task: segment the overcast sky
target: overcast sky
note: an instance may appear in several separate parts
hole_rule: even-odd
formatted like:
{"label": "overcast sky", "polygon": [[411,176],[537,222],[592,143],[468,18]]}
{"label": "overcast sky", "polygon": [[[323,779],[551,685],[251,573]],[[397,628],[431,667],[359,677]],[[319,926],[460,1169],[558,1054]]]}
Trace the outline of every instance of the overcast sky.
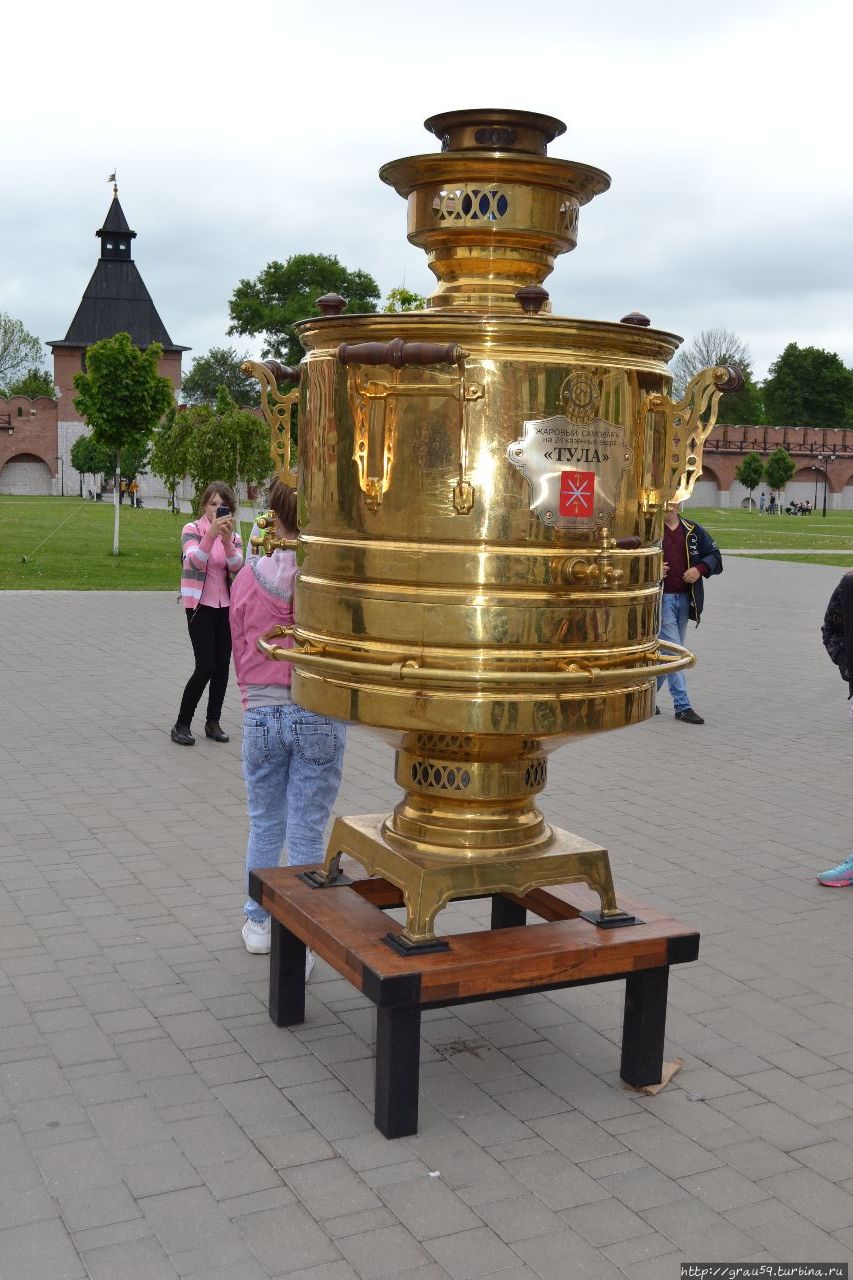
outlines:
{"label": "overcast sky", "polygon": [[260,341],[227,337],[229,297],[240,278],[255,276],[268,261],[301,252],[335,253],[347,267],[369,270],[384,291],[401,284],[428,294],[434,281],[422,252],[406,243],[405,203],[376,176],[385,161],[438,148],[421,121],[438,111],[470,106],[514,107],[556,115],[569,126],[550,154],[596,165],[611,174],[612,189],[581,210],[579,244],[546,282],[557,314],[614,321],[635,308],[688,339],[701,329],[725,326],[748,341],[759,378],[789,341],[835,350],[853,366],[853,188],[850,48],[853,6],[840,0],[558,0],[486,0],[289,3],[284,0],[128,5],[91,0],[85,4],[7,5],[2,23],[0,306],[44,340],[63,338],[99,254],[95,237],[111,201],[107,175],[116,168],[122,207],[138,235],[132,252],[173,341],[193,347],[184,362],[218,344],[260,353]]}

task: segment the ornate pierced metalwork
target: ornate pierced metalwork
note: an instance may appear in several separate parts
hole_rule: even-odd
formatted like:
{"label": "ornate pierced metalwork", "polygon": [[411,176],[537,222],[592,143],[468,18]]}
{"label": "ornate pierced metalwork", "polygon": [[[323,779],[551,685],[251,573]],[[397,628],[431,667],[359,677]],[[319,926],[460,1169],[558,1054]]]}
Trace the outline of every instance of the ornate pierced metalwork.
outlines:
{"label": "ornate pierced metalwork", "polygon": [[414,762],[411,768],[412,781],[418,786],[432,789],[461,791],[469,787],[471,780],[470,770],[456,766],[448,765],[439,765],[427,760]]}
{"label": "ornate pierced metalwork", "polygon": [[441,222],[464,222],[468,223],[483,220],[494,221],[504,218],[509,208],[509,197],[498,187],[480,188],[469,186],[441,189],[433,199],[433,213]]}
{"label": "ornate pierced metalwork", "polygon": [[547,760],[543,758],[528,766],[525,771],[525,786],[529,789],[537,789],[545,785],[547,778]]}
{"label": "ornate pierced metalwork", "polygon": [[563,230],[573,239],[577,240],[579,220],[579,205],[578,201],[572,198],[568,198],[560,203],[560,212],[562,219]]}
{"label": "ornate pierced metalwork", "polygon": [[424,752],[438,752],[469,750],[474,746],[474,739],[469,735],[427,733],[417,735],[417,743],[418,749]]}

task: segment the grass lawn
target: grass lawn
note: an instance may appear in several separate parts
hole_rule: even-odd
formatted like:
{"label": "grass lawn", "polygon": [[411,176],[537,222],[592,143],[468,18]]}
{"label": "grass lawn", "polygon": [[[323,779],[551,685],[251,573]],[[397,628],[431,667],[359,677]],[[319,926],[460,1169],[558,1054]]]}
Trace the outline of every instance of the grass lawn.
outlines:
{"label": "grass lawn", "polygon": [[[0,590],[178,590],[180,575],[180,531],[189,516],[156,509],[120,507],[120,556],[112,557],[113,504],[88,502],[73,498],[1,496],[0,501]],[[243,524],[241,530],[245,544],[252,526]]]}
{"label": "grass lawn", "polygon": [[[0,590],[177,590],[180,574],[180,529],[189,517],[163,510],[120,507],[120,557],[112,557],[113,505],[88,502],[75,498],[1,496],[0,501]],[[825,520],[818,514],[808,517],[766,516],[737,509],[689,508],[687,514],[707,527],[723,550],[746,549],[760,557],[837,566],[840,572],[853,562],[853,511],[829,512]],[[820,555],[829,550],[850,551],[850,561],[843,555]],[[251,528],[245,522],[240,528],[245,546]],[[785,555],[800,547],[813,554]]]}
{"label": "grass lawn", "polygon": [[[723,551],[736,548],[753,550],[758,557],[838,566],[840,571],[848,565],[844,555],[821,555],[821,552],[848,551],[853,564],[853,511],[829,511],[825,519],[818,513],[808,516],[768,516],[738,508],[730,509],[687,507],[685,514],[705,526],[713,535]],[[799,548],[807,550],[815,554],[784,555]]]}

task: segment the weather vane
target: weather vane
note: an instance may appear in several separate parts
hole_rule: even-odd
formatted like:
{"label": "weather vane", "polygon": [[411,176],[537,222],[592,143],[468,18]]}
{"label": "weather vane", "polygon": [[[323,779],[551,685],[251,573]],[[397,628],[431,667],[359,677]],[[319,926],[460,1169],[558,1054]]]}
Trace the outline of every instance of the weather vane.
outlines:
{"label": "weather vane", "polygon": [[112,172],[108,178],[108,182],[113,182],[113,192],[117,197],[117,191],[116,172]]}

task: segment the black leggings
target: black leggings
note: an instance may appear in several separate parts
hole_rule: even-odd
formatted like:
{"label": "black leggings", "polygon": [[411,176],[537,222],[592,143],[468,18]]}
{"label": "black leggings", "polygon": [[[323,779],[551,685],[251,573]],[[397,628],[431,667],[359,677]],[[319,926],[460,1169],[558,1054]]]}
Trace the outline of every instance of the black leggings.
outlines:
{"label": "black leggings", "polygon": [[209,684],[206,720],[213,722],[219,722],[227,686],[231,653],[231,638],[228,608],[199,605],[195,610],[186,610],[189,633],[195,657],[195,669],[185,688],[177,722],[189,726],[205,688]]}

